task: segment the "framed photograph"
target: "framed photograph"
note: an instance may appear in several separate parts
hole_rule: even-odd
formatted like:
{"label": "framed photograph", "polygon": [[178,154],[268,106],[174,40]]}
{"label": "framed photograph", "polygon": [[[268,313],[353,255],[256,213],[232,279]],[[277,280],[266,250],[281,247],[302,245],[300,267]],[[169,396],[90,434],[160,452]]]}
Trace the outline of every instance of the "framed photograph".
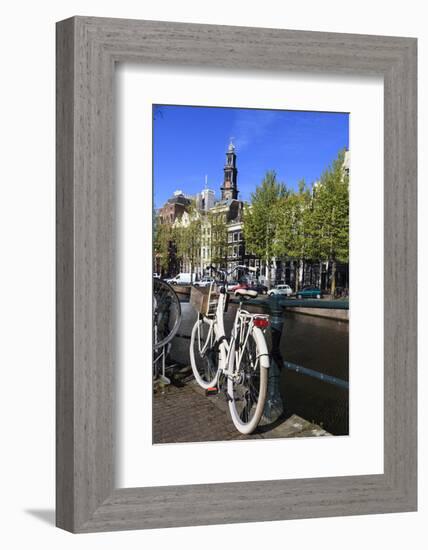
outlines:
{"label": "framed photograph", "polygon": [[130,20],[76,17],[57,23],[57,526],[75,533],[411,511],[417,509],[416,192],[417,164],[416,39]]}
{"label": "framed photograph", "polygon": [[[349,207],[350,152],[349,147],[349,113],[253,108],[155,104],[153,108],[153,187],[155,214],[153,224],[153,251],[155,312],[153,329],[155,335],[153,415],[153,444],[329,435],[349,435]],[[123,102],[132,103],[125,88],[139,89],[138,75],[124,68]],[[287,83],[287,101],[291,103],[293,88],[300,96],[308,85],[299,80]],[[381,147],[381,117],[371,117],[378,146],[365,140],[366,147]],[[133,216],[125,198],[122,218]],[[210,86],[218,102],[220,95],[212,76]],[[381,101],[381,85],[370,87]],[[369,231],[382,236],[382,223]],[[322,86],[344,89],[324,79]],[[379,206],[383,203],[381,185],[377,193]],[[133,118],[142,121],[135,105]],[[378,254],[379,281],[383,267]],[[248,447],[242,444],[243,464]],[[348,106],[352,90],[347,82]],[[242,84],[234,81],[235,95]],[[266,105],[272,94],[266,93],[263,99]],[[224,409],[230,411],[230,418],[224,419]],[[181,85],[188,79],[181,73]],[[205,393],[214,407],[207,405]],[[125,116],[123,128],[129,127]],[[362,185],[358,192],[368,192]],[[228,129],[235,135],[227,138]],[[310,96],[315,92],[312,81]]]}

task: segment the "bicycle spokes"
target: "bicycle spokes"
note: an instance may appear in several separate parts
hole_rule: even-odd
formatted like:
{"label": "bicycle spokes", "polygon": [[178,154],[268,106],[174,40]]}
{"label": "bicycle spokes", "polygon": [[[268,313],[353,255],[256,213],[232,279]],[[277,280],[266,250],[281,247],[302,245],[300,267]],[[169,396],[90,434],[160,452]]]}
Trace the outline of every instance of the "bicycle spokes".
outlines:
{"label": "bicycle spokes", "polygon": [[[249,380],[247,389],[246,389],[244,397],[244,405],[240,414],[240,417],[243,422],[248,422],[251,418],[253,409],[257,404],[259,396],[259,384],[260,380],[259,377],[254,374],[251,380]],[[255,381],[257,377],[257,382]]]}

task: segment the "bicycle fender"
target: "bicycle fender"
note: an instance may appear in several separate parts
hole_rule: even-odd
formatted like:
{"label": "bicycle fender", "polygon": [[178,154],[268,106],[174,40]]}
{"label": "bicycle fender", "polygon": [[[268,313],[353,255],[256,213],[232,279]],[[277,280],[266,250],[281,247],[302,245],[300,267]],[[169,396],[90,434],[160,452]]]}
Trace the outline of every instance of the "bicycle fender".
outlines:
{"label": "bicycle fender", "polygon": [[261,368],[270,368],[270,357],[265,336],[262,330],[257,327],[253,327],[253,334],[258,346],[259,351],[260,363]]}

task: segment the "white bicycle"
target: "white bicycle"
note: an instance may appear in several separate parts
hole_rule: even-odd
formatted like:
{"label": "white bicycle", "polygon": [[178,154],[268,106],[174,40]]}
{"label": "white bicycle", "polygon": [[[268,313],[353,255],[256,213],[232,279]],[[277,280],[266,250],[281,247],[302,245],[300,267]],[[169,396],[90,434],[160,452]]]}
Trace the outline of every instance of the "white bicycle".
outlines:
{"label": "white bicycle", "polygon": [[206,288],[191,288],[191,303],[199,312],[198,318],[192,330],[190,348],[190,356],[193,373],[198,384],[208,392],[212,391],[216,392],[220,389],[224,391],[227,399],[232,420],[237,430],[243,434],[250,434],[256,429],[262,416],[266,399],[268,379],[268,369],[270,365],[269,354],[264,333],[269,325],[269,316],[250,313],[241,307],[246,298],[257,298],[257,291],[243,288],[235,290],[235,296],[240,299],[229,341],[226,337],[224,326],[224,314],[228,306],[227,277],[237,269],[249,269],[239,265],[229,273],[211,268],[220,278],[220,284],[212,283]]}

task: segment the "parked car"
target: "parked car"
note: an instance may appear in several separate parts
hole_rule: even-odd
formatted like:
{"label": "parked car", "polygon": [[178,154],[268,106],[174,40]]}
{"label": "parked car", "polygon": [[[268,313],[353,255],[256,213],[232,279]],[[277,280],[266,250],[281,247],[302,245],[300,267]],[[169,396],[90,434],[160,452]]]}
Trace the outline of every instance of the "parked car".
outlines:
{"label": "parked car", "polygon": [[235,282],[237,281],[229,283],[228,287],[228,291],[232,293],[241,288],[247,289],[249,287],[248,283],[244,282]]}
{"label": "parked car", "polygon": [[269,290],[268,294],[269,296],[276,295],[281,295],[290,296],[293,292],[290,286],[286,284],[279,284],[274,288],[270,290]]}
{"label": "parked car", "polygon": [[[180,273],[173,278],[167,279],[166,278],[166,282],[172,285],[190,285],[192,280],[192,274],[190,273]],[[193,280],[195,280],[195,275],[193,275]]]}
{"label": "parked car", "polygon": [[199,280],[200,281],[195,281],[194,284],[195,287],[206,287],[210,285],[214,280],[212,277],[204,277]]}
{"label": "parked car", "polygon": [[256,291],[260,294],[267,294],[268,290],[268,287],[260,283],[256,282],[252,282],[248,287],[249,288]]}
{"label": "parked car", "polygon": [[320,299],[322,295],[322,291],[319,287],[311,286],[305,286],[295,294],[298,299],[309,298],[313,298]]}

